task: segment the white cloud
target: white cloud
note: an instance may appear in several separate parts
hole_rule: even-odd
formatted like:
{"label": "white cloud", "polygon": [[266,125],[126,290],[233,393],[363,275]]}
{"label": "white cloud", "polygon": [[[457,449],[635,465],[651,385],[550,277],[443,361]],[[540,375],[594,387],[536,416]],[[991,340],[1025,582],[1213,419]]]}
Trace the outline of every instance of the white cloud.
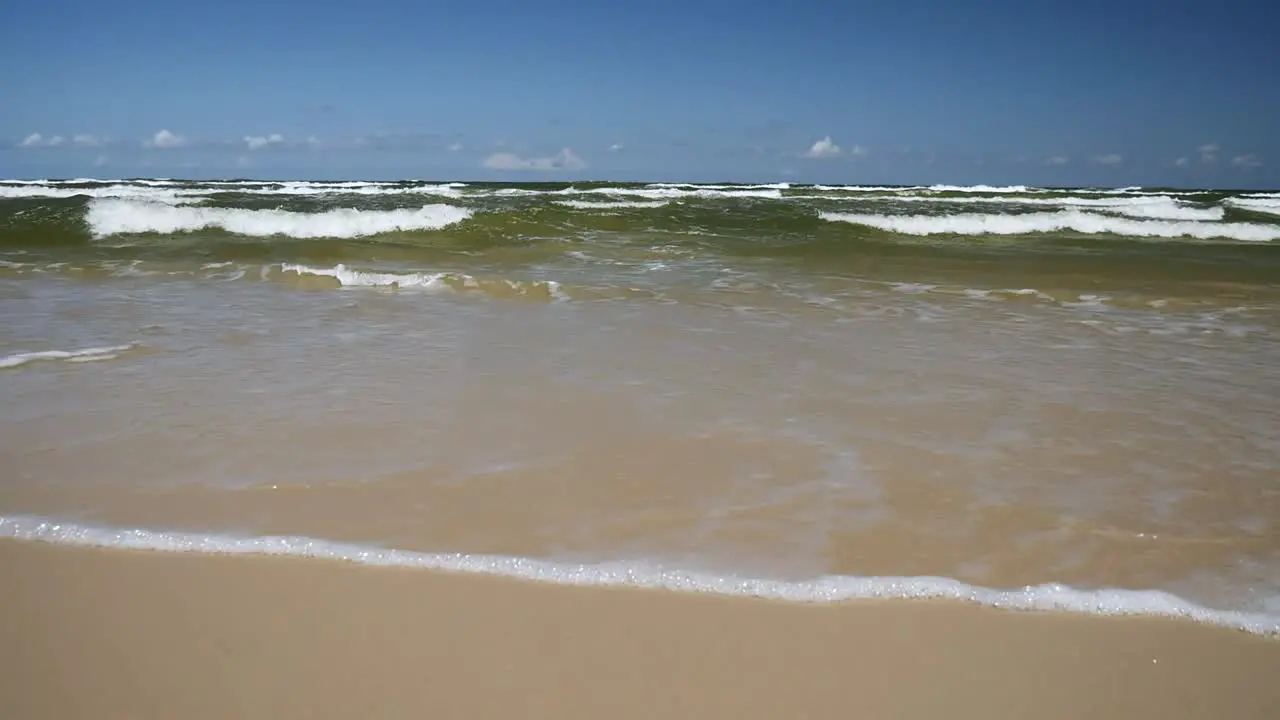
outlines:
{"label": "white cloud", "polygon": [[608,149],[611,152],[616,152],[620,151],[624,149],[624,145],[621,143],[615,143],[610,145]]}
{"label": "white cloud", "polygon": [[805,155],[810,158],[828,158],[838,156],[841,152],[841,148],[832,141],[829,135],[812,144]]}
{"label": "white cloud", "polygon": [[1257,156],[1251,154],[1247,154],[1234,157],[1231,162],[1235,167],[1250,168],[1262,167],[1263,163]]}
{"label": "white cloud", "polygon": [[447,147],[447,150],[451,152],[458,152],[463,150],[464,146],[459,142],[454,142]]}
{"label": "white cloud", "polygon": [[178,134],[172,132],[166,129],[162,129],[156,133],[150,140],[145,143],[147,147],[162,149],[169,149],[178,148],[186,146],[188,142],[186,138]]}
{"label": "white cloud", "polygon": [[1061,166],[1066,165],[1070,162],[1068,156],[1059,155],[1048,157],[1044,162],[1044,164],[1050,166]]}
{"label": "white cloud", "polygon": [[246,144],[249,150],[256,150],[284,143],[284,138],[279,132],[264,136],[246,136],[242,139]]}
{"label": "white cloud", "polygon": [[1121,164],[1123,160],[1121,155],[1112,153],[1114,154],[1108,154],[1097,156],[1093,159],[1095,163],[1103,165],[1114,165]]}
{"label": "white cloud", "polygon": [[1215,143],[1207,143],[1202,145],[1198,148],[1201,158],[1202,163],[1209,164],[1215,163],[1217,159],[1217,154],[1220,150],[1220,146]]}
{"label": "white cloud", "polygon": [[82,147],[98,147],[102,142],[95,136],[91,134],[75,134],[72,139],[73,144]]}
{"label": "white cloud", "polygon": [[1187,157],[1178,157],[1174,162],[1175,166],[1181,167],[1185,167],[1188,165],[1189,161]]}
{"label": "white cloud", "polygon": [[494,153],[486,158],[482,164],[485,168],[497,170],[526,170],[539,171],[562,170],[575,170],[585,168],[587,164],[569,148],[564,148],[554,156],[531,158],[523,158],[513,153],[505,152]]}
{"label": "white cloud", "polygon": [[[48,147],[58,147],[68,144],[68,138],[60,135],[45,136],[40,133],[31,133],[18,143],[19,147],[25,148]],[[77,135],[70,141],[79,146],[90,146],[90,143],[82,141],[86,138],[92,139],[94,145],[98,144],[95,137],[86,135]]]}
{"label": "white cloud", "polygon": [[93,162],[94,167],[102,167],[106,166],[109,162],[109,158],[105,155],[100,155],[95,159],[94,164]]}

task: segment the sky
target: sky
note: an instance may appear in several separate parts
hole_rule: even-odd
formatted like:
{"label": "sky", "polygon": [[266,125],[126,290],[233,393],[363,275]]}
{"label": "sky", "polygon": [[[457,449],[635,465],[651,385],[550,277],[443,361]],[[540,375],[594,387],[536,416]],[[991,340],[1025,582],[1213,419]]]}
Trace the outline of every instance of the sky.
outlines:
{"label": "sky", "polygon": [[878,1],[566,0],[416,0],[209,2],[5,0],[0,9],[0,177],[251,177],[292,179],[599,180],[794,182],[881,184],[929,183],[1274,188],[1280,185],[1280,2],[1129,0],[1050,2],[1019,0]]}

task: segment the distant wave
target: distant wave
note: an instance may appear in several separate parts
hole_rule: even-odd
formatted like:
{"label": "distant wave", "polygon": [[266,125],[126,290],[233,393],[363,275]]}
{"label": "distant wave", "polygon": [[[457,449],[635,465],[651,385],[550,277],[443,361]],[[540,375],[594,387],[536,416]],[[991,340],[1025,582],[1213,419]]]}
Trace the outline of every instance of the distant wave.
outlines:
{"label": "distant wave", "polygon": [[189,199],[194,199],[208,194],[207,191],[192,189],[177,189],[127,184],[115,184],[98,187],[82,188],[26,184],[22,185],[0,185],[0,198],[24,199],[29,198],[70,198],[74,197],[143,199],[155,202],[177,203]]}
{"label": "distant wave", "polygon": [[744,188],[720,189],[713,187],[690,189],[679,187],[621,187],[569,188],[552,192],[553,194],[570,195],[592,195],[625,196],[659,199],[703,198],[707,199],[730,198],[783,199],[782,191],[776,188],[768,189],[748,189]]}
{"label": "distant wave", "polygon": [[1280,215],[1280,196],[1274,197],[1260,197],[1227,198],[1226,202],[1232,206],[1241,209],[1256,212],[1274,215]]}
{"label": "distant wave", "polygon": [[77,197],[138,199],[163,202],[197,201],[212,196],[227,193],[270,196],[379,195],[433,195],[451,198],[461,197],[464,184],[457,183],[402,186],[397,184],[371,183],[336,183],[287,182],[282,183],[248,182],[243,183],[209,182],[183,188],[170,181],[133,181],[88,187],[77,187],[72,183],[43,184],[31,182],[19,184],[6,181],[11,184],[0,184],[0,198],[66,198]]}
{"label": "distant wave", "polygon": [[1050,198],[1036,197],[957,197],[905,196],[886,198],[901,202],[916,203],[983,205],[1047,206],[1073,208],[1090,208],[1139,218],[1177,220],[1221,220],[1226,213],[1221,206],[1203,207],[1189,206],[1171,197],[1163,195],[1148,195],[1139,197],[1103,197],[1099,198],[1067,197]]}
{"label": "distant wave", "polygon": [[1218,238],[1242,241],[1263,242],[1280,239],[1280,226],[1250,223],[1227,223],[1188,221],[1142,220],[1114,217],[1074,210],[1066,210],[1052,213],[1002,214],[905,215],[859,214],[822,212],[819,217],[827,221],[850,223],[901,234],[924,236],[942,234],[969,235],[1024,235],[1059,231],[1139,237],[1214,239]]}
{"label": "distant wave", "polygon": [[303,213],[272,209],[253,209],[173,206],[149,202],[113,200],[93,200],[89,206],[86,220],[94,237],[128,233],[173,233],[215,228],[246,236],[286,236],[300,238],[352,238],[402,231],[438,229],[464,221],[473,216],[470,210],[446,204],[427,205],[417,209],[385,210],[336,209],[315,213]]}
{"label": "distant wave", "polygon": [[579,209],[647,209],[664,207],[671,202],[667,200],[643,201],[604,201],[561,200],[555,202],[559,205]]}

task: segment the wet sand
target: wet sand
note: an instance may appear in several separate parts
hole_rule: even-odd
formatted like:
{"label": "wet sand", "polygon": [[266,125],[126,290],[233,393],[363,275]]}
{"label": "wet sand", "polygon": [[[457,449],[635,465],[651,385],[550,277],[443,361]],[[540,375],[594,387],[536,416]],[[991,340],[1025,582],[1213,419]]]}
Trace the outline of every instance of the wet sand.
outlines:
{"label": "wet sand", "polygon": [[89,549],[0,540],[0,569],[6,589],[0,596],[0,714],[7,718],[341,718],[364,717],[552,718],[851,718],[1272,718],[1280,713],[1280,641],[1178,620],[1007,612],[953,602],[870,601],[838,606],[810,606],[640,590],[560,587],[496,578],[291,559],[204,556]]}

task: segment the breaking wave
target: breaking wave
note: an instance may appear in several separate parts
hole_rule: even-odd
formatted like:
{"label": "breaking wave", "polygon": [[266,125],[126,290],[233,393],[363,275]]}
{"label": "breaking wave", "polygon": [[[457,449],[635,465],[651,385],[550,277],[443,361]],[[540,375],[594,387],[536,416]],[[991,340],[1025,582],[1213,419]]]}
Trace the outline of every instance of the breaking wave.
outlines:
{"label": "breaking wave", "polygon": [[254,209],[177,206],[129,200],[108,199],[91,201],[85,218],[95,238],[118,234],[171,233],[218,229],[241,235],[263,237],[280,235],[298,238],[351,238],[414,230],[435,230],[467,220],[473,215],[470,210],[446,204],[426,205],[418,209],[368,210],[341,208],[315,213],[303,213],[272,209]]}
{"label": "breaking wave", "polygon": [[854,224],[905,235],[1024,235],[1062,231],[1135,237],[1222,239],[1252,242],[1265,242],[1280,239],[1280,226],[1252,223],[1226,223],[1191,221],[1145,220],[1114,217],[1075,210],[1066,210],[1052,213],[1003,214],[899,215],[836,213],[826,212],[818,214],[823,220]]}
{"label": "breaking wave", "polygon": [[1225,201],[1232,206],[1244,210],[1274,215],[1280,215],[1280,197],[1260,196],[1251,196],[1240,198],[1229,198]]}
{"label": "breaking wave", "polygon": [[280,271],[298,276],[306,276],[331,278],[344,287],[365,287],[370,288],[474,291],[496,297],[519,297],[528,299],[559,300],[570,299],[559,283],[551,280],[539,281],[513,280],[505,278],[480,278],[463,273],[449,272],[426,273],[422,272],[383,272],[355,269],[343,264],[330,267],[317,267],[287,263],[280,266]]}
{"label": "breaking wave", "polygon": [[644,201],[618,201],[614,202],[602,201],[560,200],[556,204],[577,209],[646,209],[659,208],[668,205],[670,201],[666,200]]}
{"label": "breaking wave", "polygon": [[1214,221],[1223,219],[1225,212],[1221,206],[1198,207],[1188,205],[1169,196],[1153,195],[1138,197],[1061,197],[1057,198],[996,196],[992,197],[958,197],[912,196],[903,195],[890,198],[896,201],[910,203],[977,205],[1049,206],[1063,208],[1083,208],[1147,219]]}

